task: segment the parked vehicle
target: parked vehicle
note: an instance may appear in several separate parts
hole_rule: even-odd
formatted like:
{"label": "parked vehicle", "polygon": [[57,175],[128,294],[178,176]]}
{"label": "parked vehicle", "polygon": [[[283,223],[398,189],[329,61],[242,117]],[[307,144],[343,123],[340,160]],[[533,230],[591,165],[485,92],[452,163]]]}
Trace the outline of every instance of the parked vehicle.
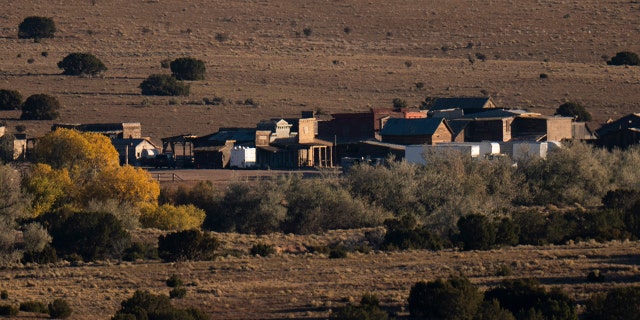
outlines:
{"label": "parked vehicle", "polygon": [[164,167],[171,168],[176,168],[176,164],[175,157],[172,153],[162,153],[164,154],[160,154],[156,155],[155,160],[155,168],[160,168]]}

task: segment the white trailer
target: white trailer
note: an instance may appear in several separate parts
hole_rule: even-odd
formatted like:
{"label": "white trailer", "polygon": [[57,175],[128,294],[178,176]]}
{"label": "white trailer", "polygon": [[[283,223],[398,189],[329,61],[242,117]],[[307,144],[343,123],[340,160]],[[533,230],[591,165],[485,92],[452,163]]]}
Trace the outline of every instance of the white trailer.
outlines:
{"label": "white trailer", "polygon": [[521,142],[514,142],[513,145],[512,158],[514,161],[518,161],[533,157],[546,158],[548,150],[548,142],[529,142],[523,141]]}
{"label": "white trailer", "polygon": [[478,158],[480,154],[480,145],[471,143],[441,143],[443,144],[429,145],[408,145],[405,149],[405,158],[407,162],[418,164],[427,164],[429,155],[441,155],[450,152],[459,153],[463,155],[466,155],[472,158]]}
{"label": "white trailer", "polygon": [[238,146],[231,149],[229,166],[232,168],[250,168],[255,167],[256,163],[256,148],[248,147]]}

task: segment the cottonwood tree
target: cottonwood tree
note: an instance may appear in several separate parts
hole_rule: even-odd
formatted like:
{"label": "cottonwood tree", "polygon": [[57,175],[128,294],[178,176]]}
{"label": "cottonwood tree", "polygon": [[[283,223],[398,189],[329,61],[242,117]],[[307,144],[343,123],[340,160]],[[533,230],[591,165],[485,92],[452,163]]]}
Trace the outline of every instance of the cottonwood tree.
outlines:
{"label": "cottonwood tree", "polygon": [[[133,204],[142,203],[148,203],[156,205],[159,194],[159,184],[150,178],[144,170],[128,166],[120,167],[119,162],[119,155],[107,137],[94,133],[81,133],[76,130],[61,128],[47,134],[41,138],[34,151],[36,162],[42,164],[35,167],[32,175],[28,176],[25,189],[34,193],[36,200],[31,207],[40,208],[39,213],[67,203],[85,206],[93,200],[104,201],[112,199]],[[70,186],[65,182],[71,181]]]}

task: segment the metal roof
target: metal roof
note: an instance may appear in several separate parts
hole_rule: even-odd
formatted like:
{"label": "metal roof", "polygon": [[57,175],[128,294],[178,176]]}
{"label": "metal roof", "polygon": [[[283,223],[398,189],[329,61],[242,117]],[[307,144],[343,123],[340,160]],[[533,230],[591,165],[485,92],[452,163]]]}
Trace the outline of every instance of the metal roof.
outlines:
{"label": "metal roof", "polygon": [[632,113],[617,120],[610,123],[604,125],[595,131],[596,135],[599,137],[601,137],[616,131],[625,130],[631,130],[640,128],[640,113]]}
{"label": "metal roof", "polygon": [[463,97],[461,98],[438,98],[434,101],[434,105],[429,109],[433,111],[436,110],[461,109],[481,109],[485,108],[486,104],[492,99],[488,97]]}
{"label": "metal roof", "polygon": [[423,135],[430,135],[435,133],[441,123],[445,122],[444,118],[421,118],[415,119],[393,118],[389,118],[380,132],[381,135],[396,136]]}
{"label": "metal roof", "polygon": [[519,109],[508,110],[502,109],[489,109],[489,110],[465,115],[458,119],[472,119],[474,120],[479,119],[483,120],[498,119],[510,118],[527,114],[531,114],[540,115],[538,114],[529,112],[525,110]]}

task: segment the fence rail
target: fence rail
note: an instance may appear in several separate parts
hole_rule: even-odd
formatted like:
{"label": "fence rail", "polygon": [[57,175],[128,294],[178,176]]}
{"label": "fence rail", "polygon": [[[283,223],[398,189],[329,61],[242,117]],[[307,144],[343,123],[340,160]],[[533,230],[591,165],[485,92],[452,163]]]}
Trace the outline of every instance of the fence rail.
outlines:
{"label": "fence rail", "polygon": [[152,178],[160,182],[164,181],[179,182],[184,181],[181,177],[174,173],[151,173]]}

